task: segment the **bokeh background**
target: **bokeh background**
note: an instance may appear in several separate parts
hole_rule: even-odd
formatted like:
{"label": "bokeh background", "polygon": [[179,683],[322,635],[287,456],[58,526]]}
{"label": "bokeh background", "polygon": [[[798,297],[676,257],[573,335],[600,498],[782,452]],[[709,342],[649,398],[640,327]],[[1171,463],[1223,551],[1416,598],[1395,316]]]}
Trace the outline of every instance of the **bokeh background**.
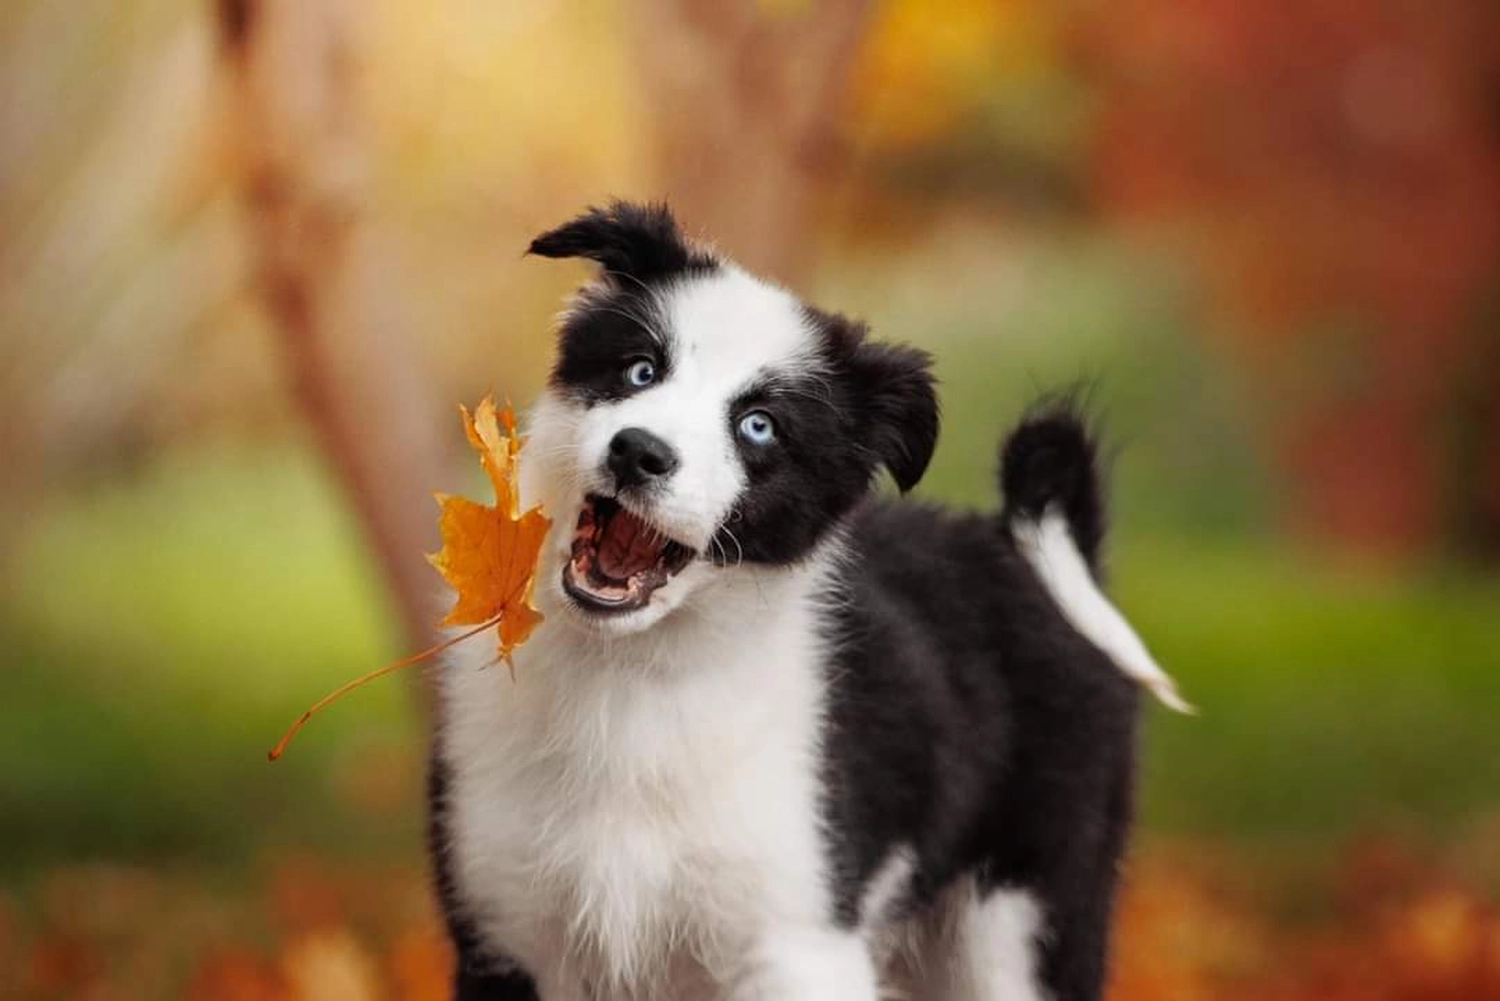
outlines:
{"label": "bokeh background", "polygon": [[429,490],[483,492],[453,410],[491,390],[525,404],[546,374],[554,313],[586,268],[522,258],[530,236],[610,196],[669,198],[688,228],[821,303],[937,353],[947,421],[939,453],[919,494],[962,505],[991,505],[996,437],[1030,399],[1059,386],[1083,386],[1116,446],[1112,586],[1200,715],[1149,714],[1139,836],[1126,876],[1114,998],[1453,1000],[1500,998],[1500,6],[1480,0],[1077,0],[443,1],[357,0],[9,0],[0,17],[0,997],[439,999],[447,961],[426,890],[420,845],[422,692],[417,676],[365,689],[317,720],[274,767],[264,751],[307,704],[336,683],[425,644],[443,594],[420,554],[437,546]]}

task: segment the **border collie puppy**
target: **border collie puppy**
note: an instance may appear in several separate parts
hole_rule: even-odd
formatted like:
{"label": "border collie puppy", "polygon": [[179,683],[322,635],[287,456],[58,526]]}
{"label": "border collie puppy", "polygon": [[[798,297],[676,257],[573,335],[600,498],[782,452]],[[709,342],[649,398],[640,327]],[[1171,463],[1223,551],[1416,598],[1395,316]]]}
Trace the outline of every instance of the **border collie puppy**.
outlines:
{"label": "border collie puppy", "polygon": [[1174,689],[1096,584],[1105,521],[1093,439],[1065,404],[1041,408],[1023,421],[1001,451],[999,513],[959,514],[870,496],[882,467],[905,492],[920,480],[938,436],[938,408],[926,353],[868,339],[862,324],[810,306],[683,237],[665,206],[613,203],[535,238],[531,254],[592,259],[602,269],[561,318],[559,354],[548,386],[529,417],[523,500],[543,503],[555,522],[537,574],[536,600],[547,620],[516,658],[516,674],[487,667],[480,644],[456,652],[441,675],[441,718],[431,762],[430,831],[439,893],[458,956],[454,996],[467,1001],[869,1001],[890,996],[939,1001],[1083,1001],[1101,996],[1113,895],[1130,817],[1139,683],[1176,703]]}

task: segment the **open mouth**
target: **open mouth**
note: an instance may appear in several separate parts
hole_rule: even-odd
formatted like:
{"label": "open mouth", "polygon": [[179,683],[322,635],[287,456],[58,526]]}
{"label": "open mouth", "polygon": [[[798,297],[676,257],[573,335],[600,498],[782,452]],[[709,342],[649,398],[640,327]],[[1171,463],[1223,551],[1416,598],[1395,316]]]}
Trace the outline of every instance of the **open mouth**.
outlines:
{"label": "open mouth", "polygon": [[573,539],[571,560],[563,567],[563,589],[581,605],[593,611],[611,613],[627,612],[643,607],[654,593],[692,560],[693,550],[662,535],[658,530],[624,508],[613,499],[589,495],[580,512]]}

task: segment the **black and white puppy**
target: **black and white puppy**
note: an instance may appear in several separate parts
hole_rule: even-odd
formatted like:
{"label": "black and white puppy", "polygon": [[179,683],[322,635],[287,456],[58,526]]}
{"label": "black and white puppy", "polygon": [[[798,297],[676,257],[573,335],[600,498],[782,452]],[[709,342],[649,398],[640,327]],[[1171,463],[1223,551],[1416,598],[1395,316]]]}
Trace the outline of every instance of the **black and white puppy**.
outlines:
{"label": "black and white puppy", "polygon": [[1011,435],[1000,460],[1005,503],[999,514],[959,514],[871,497],[871,482],[882,466],[904,492],[923,476],[938,434],[938,408],[926,353],[868,340],[863,325],[816,308],[684,239],[666,207],[614,203],[536,238],[532,254],[593,259],[603,268],[562,317],[557,366],[529,421],[522,494],[556,519],[537,575],[536,600],[547,620],[517,657],[516,673],[484,668],[482,643],[457,654],[442,673],[441,716],[431,768],[431,838],[440,896],[457,950],[456,998],[561,1001],[870,1001],[887,996],[953,1001],[1083,1001],[1102,992],[1112,898],[1129,821],[1139,682],[1175,702],[1171,684],[1096,584],[1104,518],[1092,439],[1065,406],[1038,410]]}

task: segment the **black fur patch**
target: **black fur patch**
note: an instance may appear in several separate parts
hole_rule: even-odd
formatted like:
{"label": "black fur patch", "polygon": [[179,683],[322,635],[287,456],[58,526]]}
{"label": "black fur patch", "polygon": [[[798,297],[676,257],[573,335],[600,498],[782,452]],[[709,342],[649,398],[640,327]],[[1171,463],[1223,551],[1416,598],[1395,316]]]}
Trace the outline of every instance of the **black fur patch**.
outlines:
{"label": "black fur patch", "polygon": [[[720,528],[710,549],[713,558],[728,563],[790,564],[806,556],[823,536],[846,515],[866,492],[874,467],[868,456],[848,444],[857,419],[843,376],[833,371],[826,375],[785,373],[732,401],[724,415],[741,455],[747,481],[725,525]],[[763,446],[748,443],[734,433],[741,416],[752,410],[766,410],[776,424],[776,442]]]}
{"label": "black fur patch", "polygon": [[1058,505],[1064,514],[1076,544],[1095,576],[1099,577],[1101,549],[1107,525],[1097,448],[1081,409],[1070,395],[1047,398],[1034,407],[1007,439],[1001,453],[1000,474],[1007,520],[1018,512],[1036,520],[1042,516],[1049,505]]}
{"label": "black fur patch", "polygon": [[982,894],[1002,885],[1034,893],[1046,920],[1041,973],[1051,998],[1078,1001],[1100,997],[1114,888],[1131,812],[1137,687],[1062,618],[995,516],[961,516],[910,504],[873,503],[859,512],[850,538],[855,559],[830,589],[837,652],[826,671],[830,697],[825,776],[830,822],[830,849],[838,863],[837,918],[853,926],[862,890],[893,846],[910,845],[917,861],[910,906],[921,907],[962,874],[975,873]]}
{"label": "black fur patch", "polygon": [[670,373],[672,340],[654,293],[662,283],[713,273],[720,264],[711,256],[688,245],[666,205],[614,201],[606,209],[591,208],[577,218],[533,239],[527,252],[552,258],[583,257],[600,263],[603,283],[583,290],[561,329],[558,356],[551,383],[586,403],[624,398],[637,390],[624,380],[623,371],[634,358],[649,358],[656,367],[658,382]]}
{"label": "black fur patch", "polygon": [[587,404],[623,398],[641,390],[626,381],[625,370],[633,360],[645,358],[655,365],[657,383],[669,375],[672,364],[672,339],[653,299],[629,287],[585,292],[561,327],[558,354],[551,378],[552,386]]}
{"label": "black fur patch", "polygon": [[865,324],[807,306],[806,315],[823,336],[830,357],[844,375],[852,404],[857,410],[858,433],[855,439],[889,470],[901,492],[908,492],[919,482],[933,456],[939,429],[940,415],[929,353],[908,346],[868,341]]}
{"label": "black fur patch", "polygon": [[581,257],[597,261],[603,268],[602,276],[616,285],[648,283],[687,273],[712,271],[719,265],[712,256],[688,245],[668,207],[661,203],[639,204],[615,200],[605,209],[592,207],[575,219],[536,237],[529,246],[528,253],[553,258]]}
{"label": "black fur patch", "polygon": [[747,411],[766,410],[778,426],[776,443],[760,447],[736,438],[748,480],[729,521],[716,536],[713,557],[725,561],[788,564],[806,556],[828,531],[837,526],[868,492],[872,476],[884,464],[904,491],[917,483],[932,454],[939,419],[927,354],[908,347],[866,342],[862,325],[810,308],[804,312],[822,338],[823,362],[818,371],[782,373],[732,402],[727,415],[732,430]]}

